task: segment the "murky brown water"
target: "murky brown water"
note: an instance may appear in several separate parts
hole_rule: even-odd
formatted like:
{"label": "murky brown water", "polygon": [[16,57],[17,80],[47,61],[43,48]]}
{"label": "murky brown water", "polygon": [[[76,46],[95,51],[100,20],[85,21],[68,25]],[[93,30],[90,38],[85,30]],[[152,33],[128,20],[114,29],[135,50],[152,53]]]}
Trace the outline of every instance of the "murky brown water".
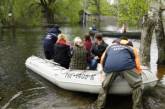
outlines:
{"label": "murky brown water", "polygon": [[[0,108],[3,109],[78,109],[83,108],[93,102],[97,97],[97,95],[67,91],[59,88],[45,80],[39,76],[35,74],[30,71],[26,71],[24,63],[27,58],[32,55],[36,55],[42,57],[43,57],[42,48],[42,40],[45,32],[40,29],[36,29],[32,31],[28,30],[23,31],[18,29],[14,34],[11,30],[7,30],[2,34],[0,34]],[[165,109],[165,83],[164,79],[165,70],[165,66],[158,66],[158,68],[156,64],[157,56],[156,43],[153,39],[151,50],[151,70],[156,73],[157,73],[158,77],[162,79],[155,88],[149,90],[144,93],[143,98],[144,109]],[[131,109],[132,101],[131,96],[110,95],[108,98],[107,103],[106,109]],[[63,32],[69,34],[71,37],[76,36],[82,36],[83,32],[82,28],[78,27],[66,27],[61,29]],[[134,46],[139,48],[139,40],[133,40]],[[105,38],[109,44],[114,39],[109,38]]]}

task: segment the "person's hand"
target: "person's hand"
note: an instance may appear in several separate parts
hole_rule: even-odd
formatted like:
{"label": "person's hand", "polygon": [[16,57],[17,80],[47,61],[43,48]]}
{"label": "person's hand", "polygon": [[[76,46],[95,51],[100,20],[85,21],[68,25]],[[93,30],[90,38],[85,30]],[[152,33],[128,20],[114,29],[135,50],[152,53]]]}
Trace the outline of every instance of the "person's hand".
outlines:
{"label": "person's hand", "polygon": [[100,58],[97,56],[95,56],[94,59],[96,59],[96,60]]}
{"label": "person's hand", "polygon": [[102,72],[103,71],[103,67],[99,62],[97,65],[97,71]]}

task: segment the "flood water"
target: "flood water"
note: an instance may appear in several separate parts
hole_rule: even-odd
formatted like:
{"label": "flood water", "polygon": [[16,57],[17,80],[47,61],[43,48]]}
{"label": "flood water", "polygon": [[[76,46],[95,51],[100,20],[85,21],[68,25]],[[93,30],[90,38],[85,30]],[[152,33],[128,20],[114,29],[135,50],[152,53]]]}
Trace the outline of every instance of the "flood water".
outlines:
{"label": "flood water", "polygon": [[[3,109],[85,109],[85,107],[94,102],[98,95],[96,95],[85,93],[74,92],[61,89],[50,83],[44,79],[30,71],[27,71],[24,64],[26,59],[31,55],[35,55],[44,58],[42,44],[42,40],[44,36],[46,29],[38,29],[26,30],[18,29],[15,31],[10,30],[6,30],[0,33],[0,108]],[[165,75],[164,77],[165,71],[165,66],[157,66],[156,62],[157,58],[157,50],[156,41],[153,39],[151,49],[151,70],[158,75],[159,79],[157,86],[155,88],[145,91],[143,95],[143,101],[144,109],[165,109]],[[131,96],[109,95],[107,102],[106,109],[131,109],[132,103]],[[61,28],[63,32],[69,35],[70,39],[75,36],[83,36],[84,30],[79,27],[65,27]],[[139,48],[139,40],[132,39],[133,43],[135,47]],[[112,38],[105,38],[107,43],[111,44]]]}

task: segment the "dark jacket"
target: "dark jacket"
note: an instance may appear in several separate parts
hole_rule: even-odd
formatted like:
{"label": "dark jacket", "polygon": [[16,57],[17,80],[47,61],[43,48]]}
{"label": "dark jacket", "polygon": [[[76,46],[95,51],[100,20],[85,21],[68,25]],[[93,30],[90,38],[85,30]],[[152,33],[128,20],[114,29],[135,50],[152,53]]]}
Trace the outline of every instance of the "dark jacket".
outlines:
{"label": "dark jacket", "polygon": [[102,55],[108,45],[108,43],[107,45],[104,41],[99,45],[98,45],[95,43],[92,47],[91,52],[94,56],[98,56],[100,59]]}
{"label": "dark jacket", "polygon": [[57,40],[57,36],[51,33],[48,33],[44,39],[44,51],[53,51],[54,50],[53,47],[54,49],[54,44],[55,44]]}
{"label": "dark jacket", "polygon": [[58,63],[63,67],[67,68],[68,70],[70,61],[71,56],[70,47],[69,45],[60,44],[56,43],[54,47],[54,61]]}
{"label": "dark jacket", "polygon": [[48,32],[44,39],[44,51],[53,51],[54,44],[55,44],[57,40],[57,36],[62,32],[57,28],[50,28],[48,31]]}
{"label": "dark jacket", "polygon": [[125,45],[115,44],[117,45],[113,45],[108,48],[104,58],[103,65],[103,70],[107,73],[114,72],[118,72],[120,71],[132,69],[136,67],[135,62],[135,56],[132,48],[129,47]]}
{"label": "dark jacket", "polygon": [[73,69],[79,69],[83,70],[86,69],[87,65],[87,61],[86,60],[87,56],[87,52],[85,48],[81,47],[75,46],[73,48],[73,55],[71,61],[70,68]]}

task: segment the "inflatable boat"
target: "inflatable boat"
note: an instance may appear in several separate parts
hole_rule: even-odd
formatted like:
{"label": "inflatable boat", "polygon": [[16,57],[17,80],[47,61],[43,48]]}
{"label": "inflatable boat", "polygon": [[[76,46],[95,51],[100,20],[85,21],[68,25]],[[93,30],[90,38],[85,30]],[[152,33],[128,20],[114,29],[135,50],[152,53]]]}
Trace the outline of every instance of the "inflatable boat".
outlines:
{"label": "inflatable boat", "polygon": [[115,31],[98,31],[100,32],[104,35],[103,36],[109,37],[113,37],[118,38],[122,36],[125,36],[130,39],[140,39],[141,37],[141,32],[130,32],[122,33]]}
{"label": "inflatable boat", "polygon": [[[95,94],[99,93],[102,83],[102,82],[104,79],[103,72],[95,70],[78,70],[66,69],[62,67],[57,63],[54,62],[50,60],[42,59],[38,57],[34,56],[32,56],[28,58],[25,63],[26,67],[44,78],[61,88],[68,90],[75,91],[91,93],[95,93]],[[125,81],[123,77],[118,76],[113,83],[109,93],[114,94],[131,94],[132,89],[131,89],[126,80]],[[143,68],[143,72],[142,76],[143,82],[143,86],[146,90],[147,87],[151,87],[155,86],[157,82],[157,78],[155,74],[150,71],[146,68]]]}

